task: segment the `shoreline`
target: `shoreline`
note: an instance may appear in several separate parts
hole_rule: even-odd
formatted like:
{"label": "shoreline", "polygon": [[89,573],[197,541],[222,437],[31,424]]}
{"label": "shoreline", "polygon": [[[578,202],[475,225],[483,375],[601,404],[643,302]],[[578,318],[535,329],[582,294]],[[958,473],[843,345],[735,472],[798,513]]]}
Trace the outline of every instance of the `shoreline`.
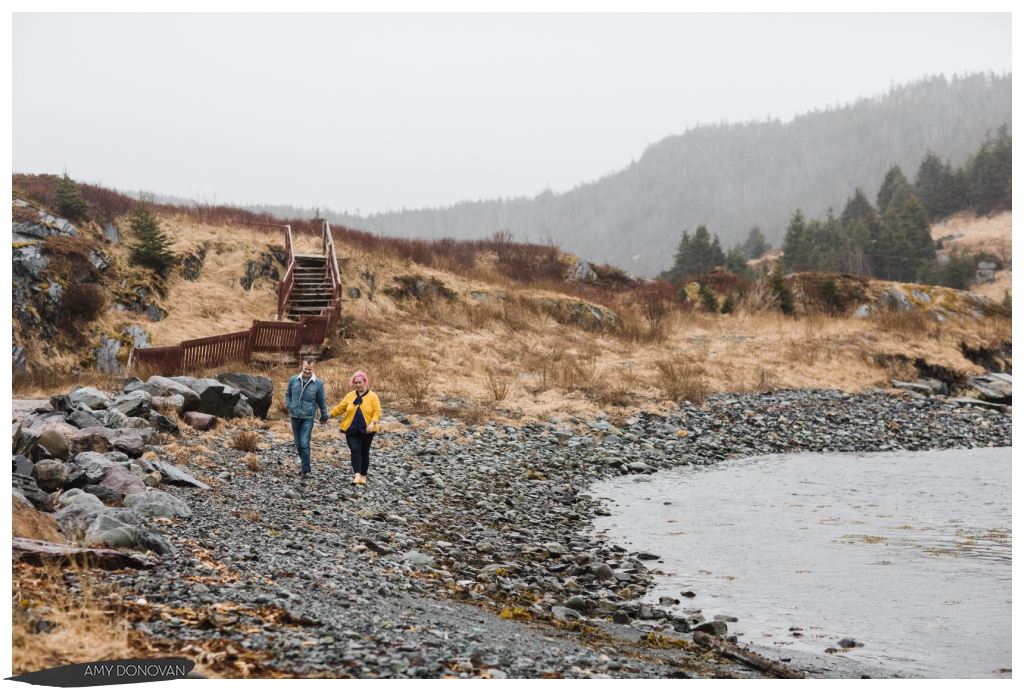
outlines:
{"label": "shoreline", "polygon": [[[1003,413],[905,393],[792,390],[765,394],[713,395],[705,408],[683,405],[669,417],[638,414],[616,430],[609,420],[552,420],[520,426],[470,425],[440,416],[425,430],[391,421],[371,455],[369,485],[352,488],[344,440],[338,432],[314,440],[314,475],[302,482],[290,436],[261,431],[265,449],[254,452],[264,470],[251,471],[228,442],[237,429],[229,426],[204,435],[186,428],[159,460],[181,463],[208,480],[212,490],[157,487],[188,502],[193,517],[160,524],[178,552],[151,571],[101,575],[121,591],[120,605],[157,650],[184,653],[214,675],[239,676],[238,660],[250,676],[355,676],[433,678],[442,676],[667,678],[764,675],[693,644],[687,630],[701,624],[639,602],[659,573],[641,551],[629,552],[606,539],[584,536],[592,517],[604,509],[587,493],[592,482],[617,475],[647,474],[685,464],[710,464],[724,459],[795,450],[839,452],[1011,444],[1012,417]],[[835,656],[787,653],[791,666],[817,676],[858,677],[892,672]],[[208,473],[196,456],[201,453],[213,467]],[[756,650],[772,660],[777,650]]]}

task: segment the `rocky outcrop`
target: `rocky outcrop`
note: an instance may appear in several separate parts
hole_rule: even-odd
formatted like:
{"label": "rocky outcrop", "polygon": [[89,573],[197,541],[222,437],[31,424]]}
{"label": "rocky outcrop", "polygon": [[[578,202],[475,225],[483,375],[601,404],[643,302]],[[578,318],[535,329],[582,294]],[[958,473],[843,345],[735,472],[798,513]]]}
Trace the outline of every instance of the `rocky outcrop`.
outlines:
{"label": "rocky outcrop", "polygon": [[573,325],[587,330],[600,331],[616,331],[619,327],[619,321],[614,312],[596,305],[578,300],[545,298],[539,301],[540,308],[560,323]]}
{"label": "rocky outcrop", "polygon": [[273,401],[273,381],[268,377],[244,373],[221,373],[214,376],[216,381],[239,390],[244,396],[254,415],[265,420]]}
{"label": "rocky outcrop", "polygon": [[274,258],[272,254],[262,253],[258,261],[252,261],[248,262],[246,270],[246,275],[240,279],[240,285],[246,290],[250,290],[257,279],[262,277],[266,277],[274,281],[280,280],[280,275],[278,270],[274,263]]}

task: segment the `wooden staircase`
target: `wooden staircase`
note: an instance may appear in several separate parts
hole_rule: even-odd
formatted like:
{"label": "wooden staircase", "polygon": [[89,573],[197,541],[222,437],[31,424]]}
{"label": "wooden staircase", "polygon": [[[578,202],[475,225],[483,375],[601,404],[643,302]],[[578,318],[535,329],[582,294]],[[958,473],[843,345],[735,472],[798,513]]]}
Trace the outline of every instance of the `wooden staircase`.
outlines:
{"label": "wooden staircase", "polygon": [[292,291],[284,307],[284,318],[297,322],[304,316],[319,316],[331,305],[334,298],[333,289],[328,276],[327,257],[323,255],[294,254],[294,279]]}

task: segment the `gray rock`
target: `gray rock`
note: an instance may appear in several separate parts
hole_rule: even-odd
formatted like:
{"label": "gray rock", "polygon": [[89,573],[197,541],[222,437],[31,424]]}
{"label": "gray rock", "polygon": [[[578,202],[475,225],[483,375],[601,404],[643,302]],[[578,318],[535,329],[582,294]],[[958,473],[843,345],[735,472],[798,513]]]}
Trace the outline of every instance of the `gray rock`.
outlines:
{"label": "gray rock", "polygon": [[129,417],[141,417],[147,415],[152,407],[154,401],[150,393],[140,389],[115,397],[107,411],[118,411]]}
{"label": "gray rock", "polygon": [[13,473],[27,477],[31,477],[34,465],[29,459],[24,456],[15,454],[13,457]]}
{"label": "gray rock", "polygon": [[220,373],[213,378],[219,382],[239,390],[245,397],[255,416],[265,419],[273,402],[273,381],[268,377],[244,373]]}
{"label": "gray rock", "polygon": [[232,418],[242,418],[251,416],[255,413],[248,403],[247,397],[243,394],[241,394],[238,402],[232,410]]}
{"label": "gray rock", "polygon": [[51,457],[63,460],[67,460],[69,456],[69,446],[67,438],[58,429],[50,428],[41,432],[37,441],[37,447],[44,447]]}
{"label": "gray rock", "polygon": [[123,493],[105,486],[96,484],[89,484],[84,487],[84,491],[89,495],[94,497],[103,504],[109,506],[114,506],[121,505],[125,496]]}
{"label": "gray rock", "polygon": [[85,543],[97,545],[101,544],[121,548],[134,547],[139,536],[139,529],[135,526],[123,522],[115,517],[110,513],[102,513],[96,517],[85,532]]}
{"label": "gray rock", "polygon": [[933,396],[933,391],[931,387],[927,385],[914,382],[904,382],[892,379],[891,384],[893,388],[901,389],[915,392],[922,395],[929,396]]}
{"label": "gray rock", "polygon": [[639,461],[627,464],[627,468],[631,471],[636,472],[656,472],[656,469],[646,463]]}
{"label": "gray rock", "polygon": [[121,331],[122,336],[128,335],[132,340],[133,347],[138,348],[145,348],[152,347],[152,344],[149,333],[141,327],[136,325],[130,325]]}
{"label": "gray rock", "polygon": [[104,236],[113,243],[118,244],[120,241],[120,236],[118,227],[112,223],[108,222],[104,226],[102,231]]}
{"label": "gray rock", "polygon": [[570,597],[566,602],[565,605],[570,608],[578,611],[583,612],[586,610],[586,602],[583,597],[577,596],[579,595]]}
{"label": "gray rock", "polygon": [[158,322],[167,317],[169,313],[154,302],[146,308],[146,314],[151,322]]}
{"label": "gray rock", "polygon": [[593,567],[593,573],[600,581],[610,581],[615,579],[614,573],[610,566],[604,563],[600,563]]}
{"label": "gray rock", "polygon": [[25,373],[27,368],[26,353],[25,349],[21,346],[17,345],[12,345],[12,371],[16,374],[21,374]]}
{"label": "gray rock", "polygon": [[94,415],[78,410],[68,414],[68,423],[80,429],[103,425],[105,418],[105,414],[103,421]]}
{"label": "gray rock", "polygon": [[103,513],[112,510],[105,506],[88,501],[72,502],[66,507],[55,512],[53,516],[58,523],[63,533],[72,539],[81,539],[96,517]]}
{"label": "gray rock", "polygon": [[141,456],[144,452],[144,438],[138,429],[111,429],[104,427],[94,427],[81,430],[83,434],[94,434],[102,437],[115,449],[131,457]]}
{"label": "gray rock", "polygon": [[160,517],[172,519],[190,518],[192,514],[191,510],[185,502],[171,494],[160,491],[152,490],[140,493],[127,495],[124,500],[125,506],[132,509],[141,516],[148,517]]}
{"label": "gray rock", "polygon": [[108,409],[103,420],[103,426],[113,430],[129,428],[130,426],[129,416],[119,410],[113,409]]}
{"label": "gray rock", "polygon": [[571,622],[580,621],[583,617],[576,611],[567,607],[556,606],[551,609],[551,618],[556,621]]}
{"label": "gray rock", "polygon": [[106,336],[101,338],[100,346],[91,350],[97,361],[97,368],[99,372],[118,373],[123,371],[123,367],[117,358],[121,345],[120,340]]}
{"label": "gray rock", "polygon": [[151,409],[149,415],[149,419],[158,431],[177,435],[180,431],[177,422],[172,418],[161,414]]}
{"label": "gray rock", "polygon": [[179,412],[183,413],[194,410],[198,410],[201,403],[199,395],[185,384],[173,379],[157,376],[153,376],[146,382],[144,389],[155,398],[159,397],[164,398],[177,395],[181,396],[183,400]]}
{"label": "gray rock", "polygon": [[228,419],[232,417],[234,407],[240,399],[241,391],[233,387],[221,383],[214,379],[204,378],[195,381],[191,388],[200,396],[199,412],[221,418]]}
{"label": "gray rock", "polygon": [[913,310],[913,307],[905,293],[898,287],[893,287],[883,292],[879,297],[880,302],[891,310],[902,312],[908,312]]}
{"label": "gray rock", "polygon": [[97,507],[103,507],[101,499],[91,493],[85,493],[82,489],[73,488],[63,493],[58,500],[58,506],[62,509],[77,503],[91,504]]}
{"label": "gray rock", "polygon": [[199,481],[194,478],[189,470],[181,466],[159,461],[154,461],[153,464],[156,470],[160,472],[163,478],[163,482],[168,484],[194,487],[200,489],[211,489],[209,485]]}
{"label": "gray rock", "polygon": [[846,649],[850,649],[858,647],[864,647],[864,644],[857,641],[851,637],[845,637],[838,642],[838,647]]}
{"label": "gray rock", "polygon": [[92,387],[75,387],[69,394],[69,398],[73,404],[83,404],[93,410],[100,409],[105,409],[110,405],[111,401],[105,394]]}
{"label": "gray rock", "polygon": [[171,556],[175,555],[176,551],[169,538],[164,534],[160,532],[152,530],[146,531],[139,531],[136,538],[136,546],[141,549],[150,550],[156,554]]}
{"label": "gray rock", "polygon": [[967,380],[968,386],[972,387],[979,392],[984,399],[991,402],[1007,404],[1011,403],[1012,399],[1012,378],[1008,382],[1005,378],[996,377],[988,374],[980,376],[970,377]]}
{"label": "gray rock", "polygon": [[692,629],[695,631],[699,631],[720,637],[726,635],[728,631],[728,626],[724,621],[716,620],[706,621],[697,625]]}
{"label": "gray rock", "polygon": [[43,460],[35,464],[32,475],[40,489],[48,492],[52,492],[64,486],[68,479],[69,470],[62,461],[50,459],[52,460]]}

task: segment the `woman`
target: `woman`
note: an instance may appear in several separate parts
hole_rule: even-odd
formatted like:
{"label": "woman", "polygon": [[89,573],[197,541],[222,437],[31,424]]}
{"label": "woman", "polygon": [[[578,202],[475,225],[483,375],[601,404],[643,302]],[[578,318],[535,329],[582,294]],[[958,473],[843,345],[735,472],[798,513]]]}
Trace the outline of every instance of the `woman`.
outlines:
{"label": "woman", "polygon": [[342,417],[339,428],[346,434],[346,440],[351,452],[351,461],[354,473],[352,484],[366,484],[366,476],[368,471],[370,447],[381,415],[381,407],[377,395],[368,389],[368,377],[364,372],[358,371],[350,378],[350,384],[356,389],[346,395],[342,402],[331,411],[330,417]]}

